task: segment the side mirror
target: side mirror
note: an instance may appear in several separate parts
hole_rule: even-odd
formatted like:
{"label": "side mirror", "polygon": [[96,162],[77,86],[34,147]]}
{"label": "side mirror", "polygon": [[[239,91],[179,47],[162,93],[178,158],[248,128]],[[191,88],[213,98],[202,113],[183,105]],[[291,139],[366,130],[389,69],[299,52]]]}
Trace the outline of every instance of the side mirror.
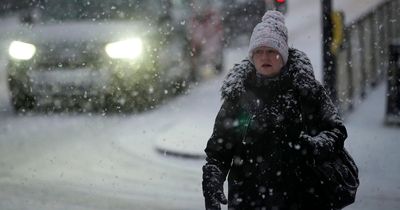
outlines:
{"label": "side mirror", "polygon": [[171,21],[171,17],[168,13],[166,14],[164,14],[164,13],[160,15],[158,19],[158,22],[162,24],[167,23]]}
{"label": "side mirror", "polygon": [[39,18],[39,13],[38,11],[34,9],[35,10],[26,10],[21,12],[20,15],[20,21],[25,24],[31,25],[37,22],[38,22]]}

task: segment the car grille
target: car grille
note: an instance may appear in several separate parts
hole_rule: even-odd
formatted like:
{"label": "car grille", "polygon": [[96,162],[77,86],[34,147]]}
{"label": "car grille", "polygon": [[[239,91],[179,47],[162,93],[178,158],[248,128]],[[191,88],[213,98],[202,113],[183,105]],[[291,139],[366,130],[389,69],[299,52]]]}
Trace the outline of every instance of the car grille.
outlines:
{"label": "car grille", "polygon": [[75,43],[49,44],[40,46],[37,54],[36,61],[37,68],[43,70],[51,70],[56,68],[59,69],[65,68],[70,69],[86,67],[90,67],[94,68],[98,67],[103,59],[101,59],[104,55],[102,48],[102,45],[96,44],[90,42],[86,43],[80,43]]}

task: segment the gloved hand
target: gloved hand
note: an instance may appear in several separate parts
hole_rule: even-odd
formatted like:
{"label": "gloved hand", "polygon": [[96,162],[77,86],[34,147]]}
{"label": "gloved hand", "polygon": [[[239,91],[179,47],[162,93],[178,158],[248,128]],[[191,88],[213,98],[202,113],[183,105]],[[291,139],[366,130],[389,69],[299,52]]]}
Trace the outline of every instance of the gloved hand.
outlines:
{"label": "gloved hand", "polygon": [[327,158],[333,154],[335,150],[334,143],[334,139],[338,137],[332,132],[321,132],[319,135],[312,137],[302,132],[300,136],[300,138],[304,143],[305,141],[306,148],[310,154],[312,154],[315,158],[319,159],[320,158],[322,159]]}
{"label": "gloved hand", "polygon": [[205,198],[205,204],[206,210],[220,210],[221,208],[220,204],[222,204],[226,205],[228,201],[227,200],[224,194],[223,189],[223,185],[225,178],[224,174],[223,173],[216,165],[211,165],[207,164],[203,166],[203,180],[202,184],[203,190],[203,194]]}

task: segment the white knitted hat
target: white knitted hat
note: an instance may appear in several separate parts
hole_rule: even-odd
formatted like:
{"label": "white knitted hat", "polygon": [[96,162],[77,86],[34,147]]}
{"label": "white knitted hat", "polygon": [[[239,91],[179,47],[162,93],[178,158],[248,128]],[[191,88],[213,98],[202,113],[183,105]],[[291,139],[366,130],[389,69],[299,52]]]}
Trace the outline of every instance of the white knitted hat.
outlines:
{"label": "white knitted hat", "polygon": [[277,11],[270,11],[272,10],[266,12],[262,18],[262,22],[258,23],[255,27],[251,36],[249,46],[248,55],[251,62],[254,64],[252,57],[253,55],[253,51],[257,48],[263,46],[270,47],[278,51],[282,57],[285,66],[288,59],[288,31],[285,25],[284,17],[282,13]]}

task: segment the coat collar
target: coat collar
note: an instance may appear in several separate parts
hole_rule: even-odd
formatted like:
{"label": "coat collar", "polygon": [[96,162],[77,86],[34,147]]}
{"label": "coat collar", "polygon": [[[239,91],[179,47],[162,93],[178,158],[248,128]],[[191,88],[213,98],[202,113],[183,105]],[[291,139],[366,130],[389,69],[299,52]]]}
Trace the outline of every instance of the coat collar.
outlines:
{"label": "coat collar", "polygon": [[[248,59],[244,59],[240,64],[235,64],[233,68],[229,71],[225,79],[221,88],[221,95],[223,100],[230,99],[235,99],[243,95],[246,91],[246,83],[250,80],[251,76],[255,74],[255,67]],[[293,80],[293,85],[299,88],[305,85],[304,83],[311,80],[315,80],[315,78],[310,60],[305,53],[301,51],[294,48],[289,48],[289,56],[287,64],[287,72]]]}

